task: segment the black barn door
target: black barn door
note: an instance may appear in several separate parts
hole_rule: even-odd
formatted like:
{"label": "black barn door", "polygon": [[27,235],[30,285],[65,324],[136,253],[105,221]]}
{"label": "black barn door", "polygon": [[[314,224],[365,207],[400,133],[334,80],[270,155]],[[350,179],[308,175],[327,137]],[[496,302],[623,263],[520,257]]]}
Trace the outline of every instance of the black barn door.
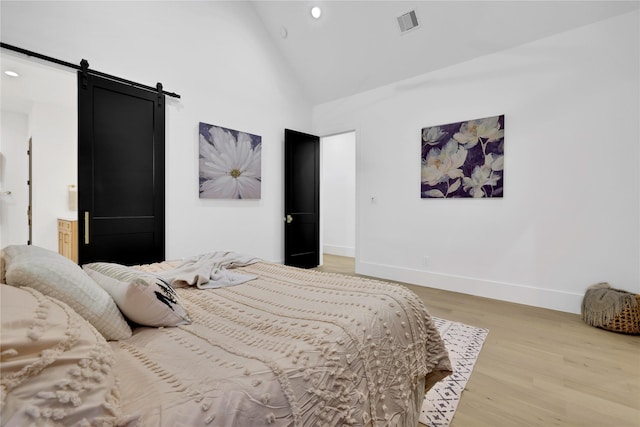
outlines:
{"label": "black barn door", "polygon": [[319,137],[291,130],[285,128],[285,247],[285,264],[298,267],[311,268],[319,265],[320,246],[319,231],[320,208],[319,204],[320,180],[320,142]]}
{"label": "black barn door", "polygon": [[85,76],[79,72],[78,87],[78,174],[79,264],[97,261],[115,262],[128,265],[154,262],[164,260],[165,158],[165,104],[164,95],[137,88],[89,74]]}

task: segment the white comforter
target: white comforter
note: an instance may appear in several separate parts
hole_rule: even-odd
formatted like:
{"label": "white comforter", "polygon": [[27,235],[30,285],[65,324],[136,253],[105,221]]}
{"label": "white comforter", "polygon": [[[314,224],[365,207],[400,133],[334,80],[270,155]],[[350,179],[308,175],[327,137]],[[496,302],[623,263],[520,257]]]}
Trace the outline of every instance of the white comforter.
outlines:
{"label": "white comforter", "polygon": [[450,373],[451,366],[443,342],[421,300],[412,292],[402,286],[377,281],[299,269],[257,261],[236,271],[257,278],[237,286],[201,290],[194,286],[176,289],[193,320],[192,324],[169,328],[137,328],[130,339],[111,343],[116,356],[124,413],[139,413],[140,426],[310,426],[417,426],[424,389]]}

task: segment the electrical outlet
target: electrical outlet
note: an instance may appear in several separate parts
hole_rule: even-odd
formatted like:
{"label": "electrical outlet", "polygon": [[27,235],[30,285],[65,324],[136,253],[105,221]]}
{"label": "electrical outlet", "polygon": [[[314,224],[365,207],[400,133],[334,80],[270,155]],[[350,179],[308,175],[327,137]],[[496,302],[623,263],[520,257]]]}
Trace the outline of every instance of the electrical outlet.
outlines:
{"label": "electrical outlet", "polygon": [[424,256],[423,258],[423,262],[424,266],[428,266],[429,265],[430,257],[428,256]]}

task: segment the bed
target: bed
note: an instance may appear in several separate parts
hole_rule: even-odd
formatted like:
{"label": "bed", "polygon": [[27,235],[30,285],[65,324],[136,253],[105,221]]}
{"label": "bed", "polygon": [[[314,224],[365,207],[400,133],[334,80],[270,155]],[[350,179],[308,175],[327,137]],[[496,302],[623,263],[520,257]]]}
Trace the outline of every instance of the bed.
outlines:
{"label": "bed", "polygon": [[[444,344],[420,298],[404,287],[380,281],[301,269],[265,262],[240,254],[216,252],[186,260],[131,267],[101,262],[80,267],[55,253],[32,246],[9,246],[3,250],[2,302],[2,383],[2,425],[230,426],[416,426],[425,391],[452,371]],[[202,280],[200,263],[206,257],[212,281]]]}

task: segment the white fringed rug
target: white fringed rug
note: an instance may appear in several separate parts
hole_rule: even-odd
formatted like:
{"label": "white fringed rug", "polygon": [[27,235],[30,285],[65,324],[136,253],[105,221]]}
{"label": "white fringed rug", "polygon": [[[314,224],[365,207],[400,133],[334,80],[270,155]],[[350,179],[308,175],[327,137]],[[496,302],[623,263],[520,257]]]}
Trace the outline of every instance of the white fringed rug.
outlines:
{"label": "white fringed rug", "polygon": [[448,427],[454,415],[463,391],[470,376],[489,330],[433,317],[437,328],[441,335],[448,351],[453,370],[452,374],[439,382],[426,394],[419,421],[429,427]]}

